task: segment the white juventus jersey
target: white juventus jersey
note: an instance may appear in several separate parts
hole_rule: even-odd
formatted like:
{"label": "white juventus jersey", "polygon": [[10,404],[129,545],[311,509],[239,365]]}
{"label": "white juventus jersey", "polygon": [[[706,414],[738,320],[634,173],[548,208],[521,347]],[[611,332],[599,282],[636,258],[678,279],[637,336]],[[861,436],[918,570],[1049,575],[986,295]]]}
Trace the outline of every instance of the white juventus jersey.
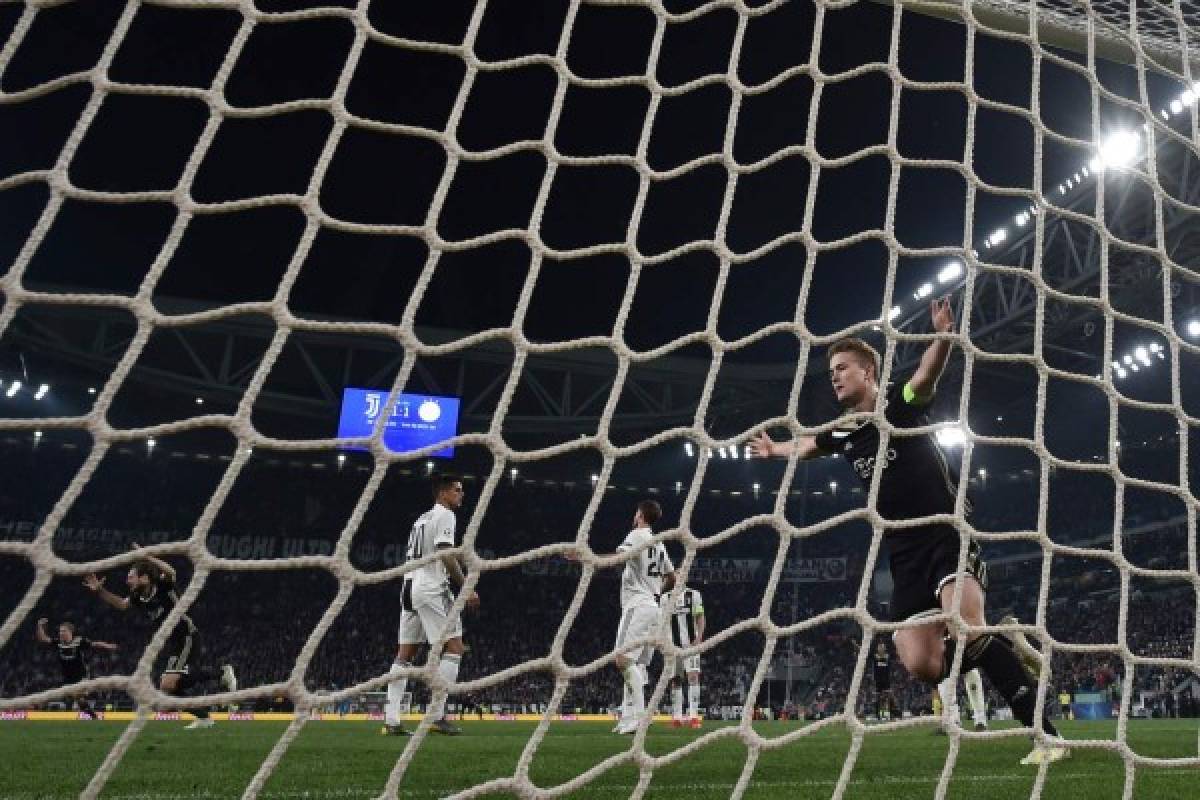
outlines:
{"label": "white juventus jersey", "polygon": [[[647,606],[657,608],[658,598],[662,591],[662,576],[675,570],[664,545],[660,542],[641,550],[638,554],[626,562],[622,576],[621,591],[621,606],[622,610],[640,606]],[[651,542],[653,534],[650,528],[639,528],[630,532],[621,545],[617,548],[617,552],[624,552]]]}
{"label": "white juventus jersey", "polygon": [[[413,525],[406,550],[406,561],[412,561],[435,552],[440,546],[454,546],[456,521],[454,512],[436,503],[433,508],[420,516]],[[449,586],[447,570],[441,560],[435,560],[406,575],[405,579],[411,581],[413,590],[425,593],[436,593],[444,591]]]}
{"label": "white juventus jersey", "polygon": [[[697,636],[696,618],[704,614],[704,610],[701,595],[697,590],[690,588],[684,588],[679,594],[678,600],[671,611],[671,628],[673,643],[679,647],[686,647],[695,643]],[[670,602],[671,594],[662,596],[662,602],[664,606]]]}

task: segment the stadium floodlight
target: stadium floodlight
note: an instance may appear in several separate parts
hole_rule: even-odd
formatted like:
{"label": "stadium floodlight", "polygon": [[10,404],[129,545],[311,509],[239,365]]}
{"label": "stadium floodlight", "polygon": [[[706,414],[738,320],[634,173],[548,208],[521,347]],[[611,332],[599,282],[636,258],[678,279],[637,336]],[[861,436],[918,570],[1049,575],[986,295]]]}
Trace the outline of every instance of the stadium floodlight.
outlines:
{"label": "stadium floodlight", "polygon": [[720,447],[718,450],[719,455],[721,459],[727,459],[728,455],[724,447]]}
{"label": "stadium floodlight", "polygon": [[1135,350],[1135,356],[1138,360],[1142,361],[1145,366],[1150,366],[1152,362],[1151,362],[1147,348],[1143,346],[1138,346]]}
{"label": "stadium floodlight", "polygon": [[14,397],[20,389],[22,385],[21,380],[14,380],[6,392],[6,396],[10,398]]}
{"label": "stadium floodlight", "polygon": [[340,469],[344,465],[346,460],[346,455],[343,453],[339,453],[337,456],[337,462]]}
{"label": "stadium floodlight", "polygon": [[1161,346],[1156,342],[1152,342],[1149,346],[1149,351],[1156,353],[1160,352]]}
{"label": "stadium floodlight", "polygon": [[1195,92],[1189,88],[1181,94],[1180,99],[1183,105],[1191,106],[1195,102],[1196,96]]}
{"label": "stadium floodlight", "polygon": [[966,440],[966,434],[960,426],[951,427],[938,429],[936,436],[938,443],[945,447],[955,447],[964,444]]}
{"label": "stadium floodlight", "polygon": [[760,491],[761,486],[758,482],[754,482],[752,486],[754,492],[756,492]]}
{"label": "stadium floodlight", "polygon": [[1124,364],[1128,366],[1133,366],[1133,357],[1127,353],[1122,359]]}
{"label": "stadium floodlight", "polygon": [[694,450],[693,446],[691,442],[684,442],[684,448],[686,456],[690,458],[694,456]]}
{"label": "stadium floodlight", "polygon": [[48,384],[42,383],[36,391],[34,397],[35,400],[40,400],[45,397],[48,392],[50,388]]}
{"label": "stadium floodlight", "polygon": [[1173,114],[1178,114],[1182,113],[1183,107],[1182,100],[1176,99],[1170,102],[1170,109]]}
{"label": "stadium floodlight", "polygon": [[829,486],[829,487],[831,491],[836,492],[838,485],[837,481],[830,481]]}
{"label": "stadium floodlight", "polygon": [[1017,226],[1022,227],[1026,224],[1028,220],[1028,216],[1025,212],[1021,212],[1014,217],[1014,221]]}
{"label": "stadium floodlight", "polygon": [[1167,110],[1166,109],[1162,109],[1161,108],[1160,113],[1164,120],[1169,120],[1170,116]]}
{"label": "stadium floodlight", "polygon": [[41,439],[44,433],[40,430],[35,430],[34,433],[34,438],[37,439]]}
{"label": "stadium floodlight", "polygon": [[889,321],[893,321],[902,314],[902,310],[900,306],[894,306],[889,313]]}
{"label": "stadium floodlight", "polygon": [[957,261],[952,261],[941,270],[938,275],[938,281],[941,283],[947,283],[957,279],[962,273],[963,269],[961,263]]}
{"label": "stadium floodlight", "polygon": [[1200,320],[1192,320],[1188,322],[1187,329],[1188,334],[1194,337],[1200,336]]}
{"label": "stadium floodlight", "polygon": [[978,468],[978,477],[986,479],[987,475],[987,471],[986,468]]}
{"label": "stadium floodlight", "polygon": [[737,460],[740,456],[738,447],[735,445],[729,447],[729,451],[731,458]]}
{"label": "stadium floodlight", "polygon": [[431,474],[434,470],[434,463],[432,460],[428,460],[425,465],[427,474]]}
{"label": "stadium floodlight", "polygon": [[1007,230],[1004,228],[1000,228],[993,232],[987,240],[991,246],[995,246],[1003,242],[1007,237]]}
{"label": "stadium floodlight", "polygon": [[918,289],[914,294],[915,299],[922,299],[931,295],[933,291],[933,285],[930,283],[926,283],[919,287]]}
{"label": "stadium floodlight", "polygon": [[1099,158],[1104,167],[1125,167],[1137,158],[1141,145],[1141,137],[1138,133],[1130,131],[1119,131],[1110,135],[1101,145],[1099,149]]}
{"label": "stadium floodlight", "polygon": [[1116,370],[1117,375],[1119,379],[1123,379],[1127,377],[1127,373],[1124,368],[1118,366]]}
{"label": "stadium floodlight", "polygon": [[1122,368],[1121,364],[1117,361],[1112,361],[1112,365],[1115,370],[1120,371]]}
{"label": "stadium floodlight", "polygon": [[146,445],[149,450],[153,450],[157,443],[155,439],[149,437],[146,441]]}
{"label": "stadium floodlight", "polygon": [[598,475],[593,473],[590,477],[591,482],[595,485],[598,481]]}
{"label": "stadium floodlight", "polygon": [[96,395],[97,391],[95,387],[89,387],[88,390],[88,394],[92,395]]}
{"label": "stadium floodlight", "polygon": [[1139,368],[1137,364],[1135,363],[1131,363],[1130,365],[1130,369],[1134,372],[1138,372]]}
{"label": "stadium floodlight", "polygon": [[198,405],[203,405],[204,401],[205,400],[201,397],[196,397],[194,402]]}
{"label": "stadium floodlight", "polygon": [[682,487],[682,482],[677,480],[675,483],[675,488],[676,494],[680,494]]}

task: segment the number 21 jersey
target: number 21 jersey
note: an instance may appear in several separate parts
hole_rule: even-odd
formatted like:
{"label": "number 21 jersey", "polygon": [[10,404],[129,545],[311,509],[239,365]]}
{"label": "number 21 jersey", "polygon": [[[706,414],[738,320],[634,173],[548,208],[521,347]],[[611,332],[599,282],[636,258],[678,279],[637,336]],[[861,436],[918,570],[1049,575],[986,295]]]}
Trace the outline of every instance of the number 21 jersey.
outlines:
{"label": "number 21 jersey", "polygon": [[[658,598],[662,591],[662,575],[675,571],[664,546],[661,542],[645,548],[626,562],[622,576],[621,591],[621,608],[626,609],[638,606],[646,606],[657,607]],[[653,534],[650,528],[639,528],[630,532],[616,551],[624,552],[652,542]]]}
{"label": "number 21 jersey", "polygon": [[[421,515],[414,524],[411,531],[406,552],[406,561],[413,561],[436,552],[439,547],[445,546],[454,547],[456,520],[454,512],[437,503],[433,508]],[[425,594],[439,594],[449,588],[448,576],[444,565],[441,560],[437,559],[407,574],[405,579],[411,581],[413,590]]]}

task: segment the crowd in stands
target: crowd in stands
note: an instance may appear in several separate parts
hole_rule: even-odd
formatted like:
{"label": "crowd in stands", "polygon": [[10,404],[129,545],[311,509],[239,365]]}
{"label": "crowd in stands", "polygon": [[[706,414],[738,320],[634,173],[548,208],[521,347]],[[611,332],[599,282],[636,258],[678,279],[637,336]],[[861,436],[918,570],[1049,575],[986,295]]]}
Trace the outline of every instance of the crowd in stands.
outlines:
{"label": "crowd in stands", "polygon": [[[337,540],[352,536],[351,561],[364,575],[397,565],[412,521],[431,504],[424,465],[390,472],[354,530],[346,527],[371,472],[361,454],[315,466],[289,456],[256,453],[206,531],[217,555],[237,555],[238,542],[249,541],[264,570],[216,570],[208,575],[191,614],[203,633],[204,661],[236,665],[243,688],[289,681],[301,651],[320,624],[328,626],[302,676],[313,692],[346,688],[385,674],[394,653],[399,578],[358,584],[336,616],[328,614],[338,595],[338,578],[323,567],[272,569],[284,553],[331,553]],[[618,616],[618,569],[596,570],[584,588],[578,566],[551,556],[481,573],[481,608],[464,619],[468,651],[459,680],[471,681],[548,655],[561,635],[563,659],[571,666],[590,665],[610,654]],[[61,523],[53,548],[70,562],[126,553],[131,543],[179,542],[191,537],[229,461],[218,453],[197,454],[164,441],[153,448],[129,444],[109,454]],[[703,704],[714,713],[750,702],[795,716],[818,717],[843,711],[862,645],[862,629],[845,616],[778,639],[776,658],[755,698],[752,683],[767,638],[753,627],[712,647],[702,658]],[[702,591],[710,637],[764,611],[776,625],[793,625],[830,610],[853,606],[865,566],[871,529],[857,520],[791,544],[787,557],[845,557],[847,570],[840,581],[782,583],[764,604],[766,578],[780,551],[778,534],[768,526],[756,526],[698,552],[702,559],[746,559],[761,566],[751,579],[713,575],[692,584]],[[131,674],[154,630],[135,614],[121,614],[99,603],[74,576],[56,576],[0,652],[0,697],[15,697],[58,686],[61,676],[52,648],[34,643],[34,620],[71,621],[84,636],[118,643],[117,653],[94,655],[93,675]],[[502,479],[481,516],[474,514],[484,482],[481,476],[466,480],[468,500],[458,518],[461,535],[475,515],[474,548],[486,558],[509,557],[546,544],[574,541],[592,503],[591,481]],[[1122,589],[1111,546],[1095,545],[1106,553],[1091,559],[1054,557],[1047,590],[1046,629],[1059,643],[1115,644]],[[47,438],[38,445],[0,443],[5,471],[0,486],[0,539],[31,540],[86,453],[86,446],[65,447]],[[1049,692],[1139,692],[1157,714],[1195,713],[1195,674],[1185,669],[1138,665],[1131,676],[1116,647],[1099,654],[1056,651]],[[1133,577],[1128,590],[1126,644],[1136,656],[1190,658],[1195,634],[1195,594],[1188,582]],[[988,619],[1011,612],[1027,623],[1036,620],[1042,568],[1041,554],[984,545],[1002,555],[993,567]],[[1144,497],[1135,504],[1143,531],[1122,540],[1122,554],[1133,565],[1158,569],[1186,566],[1186,528],[1172,521],[1170,499],[1159,507]],[[550,671],[528,671],[459,699],[501,711],[536,710],[549,701],[556,680]],[[770,495],[701,493],[689,527],[702,540],[773,507]],[[640,493],[621,487],[606,493],[591,518],[589,545],[598,553],[611,553],[624,536]],[[572,681],[562,703],[563,711],[605,711],[618,702],[621,685],[613,667],[603,664]],[[844,493],[789,500],[785,511],[792,524],[812,523],[861,505],[861,498]],[[33,582],[35,572],[24,557],[0,556],[0,620],[6,619]],[[906,678],[898,662],[893,665],[893,685],[899,709],[919,714],[930,706],[930,689]],[[1112,521],[1081,510],[1080,540],[1112,528]],[[858,713],[874,713],[874,693],[868,666],[858,696]],[[677,521],[683,495],[659,492],[669,521]],[[990,503],[985,530],[1005,530],[1001,504]],[[183,586],[193,579],[193,565],[185,556],[171,555]],[[274,691],[254,702],[261,707],[288,706],[284,691]],[[124,570],[106,572],[109,589],[123,590]],[[568,629],[560,630],[578,591],[584,596]],[[100,697],[105,704],[129,704],[122,691]],[[1092,508],[1085,493],[1065,493],[1083,508]],[[873,592],[869,611],[887,618]],[[672,541],[671,554],[679,563],[683,549]]]}

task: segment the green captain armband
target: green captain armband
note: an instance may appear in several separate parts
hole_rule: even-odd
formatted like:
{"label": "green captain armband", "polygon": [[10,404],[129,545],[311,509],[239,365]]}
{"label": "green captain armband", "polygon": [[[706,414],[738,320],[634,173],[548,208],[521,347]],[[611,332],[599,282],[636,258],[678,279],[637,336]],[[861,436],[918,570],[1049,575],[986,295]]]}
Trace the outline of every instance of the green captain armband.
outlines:
{"label": "green captain armband", "polygon": [[906,382],[903,388],[902,393],[903,398],[906,403],[912,405],[922,405],[927,403],[933,398],[927,397],[923,398],[917,395],[916,391],[912,388],[911,383]]}

